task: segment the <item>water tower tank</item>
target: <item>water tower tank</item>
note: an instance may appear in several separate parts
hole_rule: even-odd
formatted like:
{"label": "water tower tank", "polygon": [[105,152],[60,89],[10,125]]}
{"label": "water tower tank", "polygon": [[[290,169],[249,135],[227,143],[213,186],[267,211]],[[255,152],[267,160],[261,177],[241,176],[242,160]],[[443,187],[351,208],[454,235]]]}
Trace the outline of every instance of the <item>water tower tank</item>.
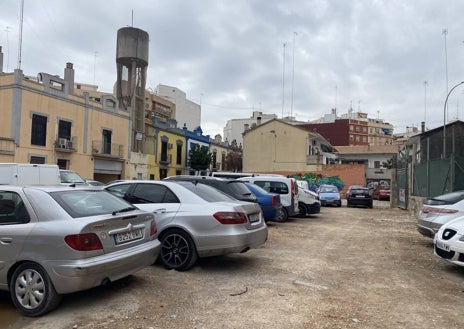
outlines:
{"label": "water tower tank", "polygon": [[137,66],[143,67],[148,65],[149,41],[149,37],[148,33],[140,29],[131,27],[125,27],[118,30],[117,37],[117,46],[116,59],[117,63],[122,64],[128,64],[135,60],[137,62]]}

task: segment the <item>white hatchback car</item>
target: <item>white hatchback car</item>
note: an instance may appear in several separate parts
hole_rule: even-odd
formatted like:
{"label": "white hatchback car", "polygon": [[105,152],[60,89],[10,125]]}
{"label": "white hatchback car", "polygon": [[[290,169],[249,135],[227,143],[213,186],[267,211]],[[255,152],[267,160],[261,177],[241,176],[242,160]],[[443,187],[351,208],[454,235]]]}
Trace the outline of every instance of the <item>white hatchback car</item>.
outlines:
{"label": "white hatchback car", "polygon": [[434,253],[441,258],[457,265],[464,266],[464,217],[460,217],[441,226],[437,233],[435,234],[434,239]]}

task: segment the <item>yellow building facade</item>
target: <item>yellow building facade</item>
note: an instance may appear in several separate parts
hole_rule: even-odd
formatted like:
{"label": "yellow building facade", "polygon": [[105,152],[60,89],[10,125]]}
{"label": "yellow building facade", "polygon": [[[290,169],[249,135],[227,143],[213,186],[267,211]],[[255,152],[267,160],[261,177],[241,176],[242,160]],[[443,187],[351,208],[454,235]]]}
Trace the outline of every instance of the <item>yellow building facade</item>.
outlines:
{"label": "yellow building facade", "polygon": [[112,95],[107,94],[100,97],[90,97],[88,92],[74,93],[74,71],[71,62],[66,65],[64,79],[41,72],[37,78],[27,78],[20,69],[12,73],[0,73],[0,111],[2,118],[0,122],[0,162],[59,164],[59,168],[77,171],[82,177],[107,182],[128,177],[126,166],[129,162],[130,155],[128,149],[130,116],[128,112],[119,109],[118,102]]}

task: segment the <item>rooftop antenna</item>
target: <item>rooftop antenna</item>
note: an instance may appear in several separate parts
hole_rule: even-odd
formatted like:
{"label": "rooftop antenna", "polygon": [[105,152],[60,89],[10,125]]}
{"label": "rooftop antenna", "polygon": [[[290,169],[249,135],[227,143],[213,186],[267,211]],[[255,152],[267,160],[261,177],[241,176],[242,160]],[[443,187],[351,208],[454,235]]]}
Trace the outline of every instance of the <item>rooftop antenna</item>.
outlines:
{"label": "rooftop antenna", "polygon": [[427,86],[428,82],[426,81],[424,81],[424,122],[426,122],[427,106]]}
{"label": "rooftop antenna", "polygon": [[7,73],[9,70],[9,52],[10,54],[9,49],[10,49],[9,46],[9,32],[11,28],[8,26],[6,26],[4,30],[6,33],[6,37],[7,53]]}
{"label": "rooftop antenna", "polygon": [[20,69],[21,69],[21,59],[22,45],[22,41],[23,23],[24,5],[24,0],[21,0],[20,15],[20,27],[19,36],[18,55],[18,61],[17,68]]}
{"label": "rooftop antenna", "polygon": [[98,52],[96,50],[94,53],[94,65],[93,80],[93,84],[95,84],[95,80],[97,79],[95,79],[96,65],[97,56]]}
{"label": "rooftop antenna", "polygon": [[284,105],[285,87],[285,52],[286,44],[284,41],[283,46],[283,70],[282,87],[282,120],[284,116]]}
{"label": "rooftop antenna", "polygon": [[293,56],[292,63],[292,84],[291,101],[291,105],[290,118],[292,118],[293,114],[293,105],[294,87],[294,77],[295,51],[295,38],[297,34],[297,32],[292,32],[294,33],[293,38],[293,45],[292,58]]}
{"label": "rooftop antenna", "polygon": [[[448,76],[448,72],[447,45],[447,37],[448,31],[445,27],[442,31],[442,33],[444,36],[444,41],[445,59],[445,68],[446,86],[446,92],[448,95],[449,89]],[[446,103],[446,116],[448,116],[448,106]],[[445,119],[445,123],[446,125],[446,121]]]}
{"label": "rooftop antenna", "polygon": [[132,12],[132,13],[131,17],[132,15],[131,23],[131,27],[135,26],[134,25],[133,23],[134,19],[134,17],[133,8],[131,12]]}

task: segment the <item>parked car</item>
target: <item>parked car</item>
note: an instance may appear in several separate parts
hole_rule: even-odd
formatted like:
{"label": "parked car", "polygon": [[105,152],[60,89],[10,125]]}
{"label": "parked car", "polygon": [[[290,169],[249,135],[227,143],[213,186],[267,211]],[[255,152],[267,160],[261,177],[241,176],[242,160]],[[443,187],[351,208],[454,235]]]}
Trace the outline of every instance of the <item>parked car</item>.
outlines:
{"label": "parked car", "polygon": [[249,189],[257,198],[259,204],[262,210],[265,221],[273,221],[280,222],[283,216],[282,209],[283,206],[280,201],[280,195],[275,193],[270,193],[263,189],[257,185],[250,183],[244,183]]}
{"label": "parked car", "polygon": [[347,207],[358,206],[365,206],[369,208],[373,208],[373,199],[370,191],[369,188],[361,186],[357,186],[353,185],[354,186],[349,186],[346,193]]}
{"label": "parked car", "polygon": [[435,255],[443,259],[452,263],[460,266],[464,266],[464,244],[463,240],[464,234],[464,217],[459,217],[442,225],[435,235],[434,238],[434,251]]}
{"label": "parked car", "polygon": [[263,245],[267,239],[268,231],[260,206],[256,203],[239,201],[212,187],[193,181],[171,180],[154,181],[140,180],[132,180],[108,185],[105,189],[133,204],[139,208],[154,213],[159,231],[159,239],[162,245],[159,258],[162,264],[168,269],[175,269],[181,271],[187,270],[194,265],[198,258],[244,252]]}
{"label": "parked car", "polygon": [[83,185],[88,185],[84,179],[76,172],[71,170],[66,170],[60,169],[59,171],[61,180],[61,184],[66,185],[76,184]]}
{"label": "parked car", "polygon": [[109,283],[132,274],[141,269],[154,263],[160,250],[160,243],[156,236],[157,230],[153,214],[143,211],[105,191],[87,187],[50,186],[46,187],[24,187],[3,185],[0,191],[0,247],[1,251],[0,272],[0,289],[10,291],[12,301],[21,314],[28,316],[39,316],[52,310],[60,303],[61,295],[84,290]]}
{"label": "parked car", "polygon": [[321,205],[322,206],[334,205],[338,207],[341,207],[341,200],[340,193],[337,187],[333,185],[324,184],[319,186],[318,190],[318,194]]}
{"label": "parked car", "polygon": [[298,192],[299,214],[300,217],[304,217],[308,214],[316,214],[320,212],[321,205],[318,194],[308,189],[303,188],[298,184],[299,194]]}
{"label": "parked car", "polygon": [[281,202],[283,206],[283,216],[279,221],[286,221],[289,216],[299,216],[298,193],[298,186],[295,179],[279,175],[266,175],[260,174],[256,176],[254,176],[237,178],[237,180],[245,182],[249,182],[255,184],[259,186],[265,190],[271,193],[275,193],[280,194]]}
{"label": "parked car", "polygon": [[214,177],[203,176],[181,175],[176,176],[171,176],[163,179],[163,180],[178,181],[192,181],[211,186],[221,191],[238,200],[257,203],[258,201],[255,195],[248,189],[244,183],[235,179],[231,179]]}
{"label": "parked car", "polygon": [[372,197],[373,199],[382,200],[390,200],[390,186],[388,185],[383,185],[379,184],[372,192]]}
{"label": "parked car", "polygon": [[88,185],[95,186],[102,186],[107,185],[99,181],[95,180],[85,179],[85,181]]}
{"label": "parked car", "polygon": [[464,191],[458,191],[449,193],[425,199],[418,215],[418,219],[417,228],[420,233],[426,236],[433,238],[442,225],[456,218],[464,215]]}

